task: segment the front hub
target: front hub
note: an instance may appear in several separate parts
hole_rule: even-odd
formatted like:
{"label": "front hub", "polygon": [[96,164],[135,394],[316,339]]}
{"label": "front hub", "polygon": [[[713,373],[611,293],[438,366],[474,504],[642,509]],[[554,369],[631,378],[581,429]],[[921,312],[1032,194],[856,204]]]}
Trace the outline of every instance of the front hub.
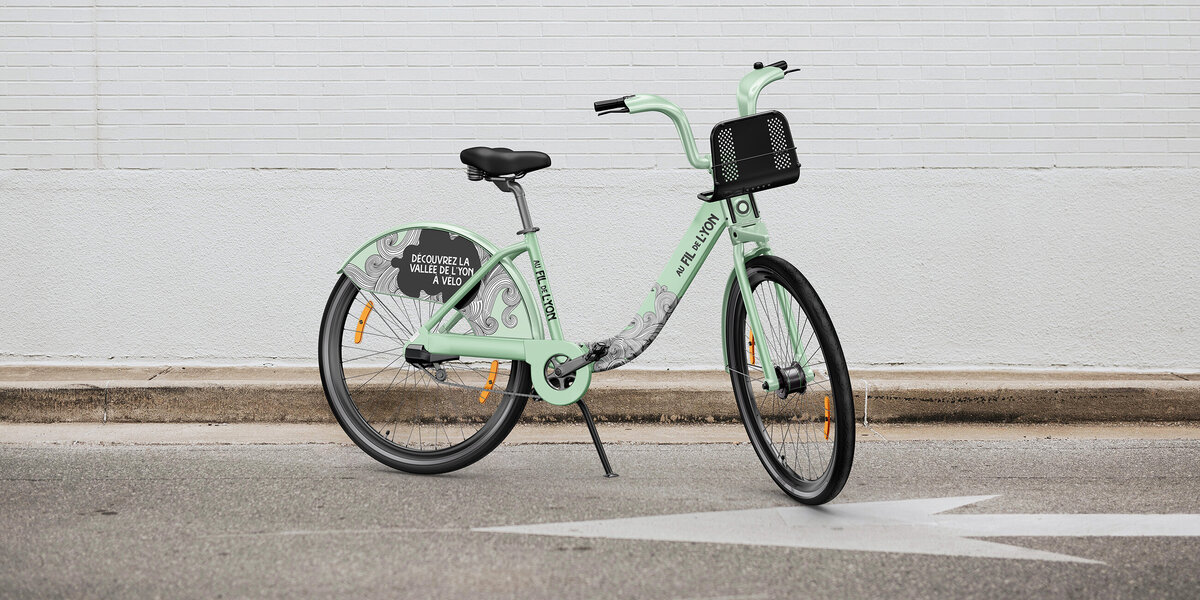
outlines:
{"label": "front hub", "polygon": [[793,362],[792,364],[784,367],[775,367],[776,374],[780,384],[779,388],[776,392],[777,396],[781,399],[792,393],[802,394],[806,391],[807,381],[802,367],[797,363]]}

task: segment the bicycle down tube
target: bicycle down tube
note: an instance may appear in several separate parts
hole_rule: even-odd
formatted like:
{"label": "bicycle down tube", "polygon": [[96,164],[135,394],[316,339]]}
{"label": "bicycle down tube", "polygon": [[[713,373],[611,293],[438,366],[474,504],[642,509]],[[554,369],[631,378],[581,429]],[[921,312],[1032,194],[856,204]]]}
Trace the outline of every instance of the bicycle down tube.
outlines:
{"label": "bicycle down tube", "polygon": [[[529,233],[525,240],[501,249],[487,261],[426,321],[414,343],[422,343],[430,351],[449,354],[466,354],[513,360],[528,360],[530,346],[549,345],[560,346],[563,336],[538,244],[534,233]],[[628,363],[642,353],[654,340],[688,289],[719,238],[730,227],[731,209],[737,202],[703,203],[642,304],[634,320],[620,333],[604,341],[610,350],[592,366],[594,371],[610,370]],[[461,300],[500,262],[528,251],[535,276],[536,291],[542,302],[542,312],[551,336],[549,340],[525,340],[444,333],[437,326]],[[750,298],[749,285],[740,238],[754,235],[755,231],[764,231],[761,222],[748,226],[735,225],[734,238],[735,274],[745,297]],[[778,386],[768,348],[759,349],[766,381],[772,390]],[[762,331],[755,304],[747,301],[748,318],[753,331]],[[579,346],[574,355],[581,354],[583,346]],[[743,223],[749,215],[740,217]]]}
{"label": "bicycle down tube", "polygon": [[[483,356],[517,360],[525,360],[524,343],[563,341],[563,336],[535,233],[528,233],[525,240],[501,249],[486,261],[459,288],[423,325],[413,343],[424,343],[426,348],[435,352],[473,354],[484,351]],[[550,340],[520,340],[445,333],[438,330],[438,326],[454,307],[465,298],[482,279],[504,259],[509,259],[525,252],[529,253],[535,277],[536,292],[542,301],[542,315],[551,334]],[[650,295],[643,304],[640,314],[655,310],[656,299],[669,298],[671,310],[689,286],[728,222],[721,205],[706,202],[700,209],[682,240],[664,268]]]}

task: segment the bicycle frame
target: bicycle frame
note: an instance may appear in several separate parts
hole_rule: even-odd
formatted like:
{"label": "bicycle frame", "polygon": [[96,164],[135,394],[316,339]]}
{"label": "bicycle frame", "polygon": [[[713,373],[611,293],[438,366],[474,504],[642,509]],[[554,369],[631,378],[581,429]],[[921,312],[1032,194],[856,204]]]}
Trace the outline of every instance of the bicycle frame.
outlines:
{"label": "bicycle frame", "polygon": [[[752,194],[714,202],[704,202],[663,269],[632,323],[621,333],[605,341],[610,349],[601,359],[576,371],[574,383],[565,389],[556,389],[547,381],[544,367],[552,357],[576,358],[586,352],[589,346],[565,341],[536,231],[525,232],[522,240],[493,253],[422,326],[410,343],[421,344],[432,353],[524,361],[531,364],[534,386],[540,397],[551,404],[564,405],[578,401],[589,386],[592,372],[617,368],[636,358],[654,340],[704,264],[718,238],[727,230],[733,246],[734,266],[729,285],[737,285],[744,299],[751,331],[761,340],[763,331],[745,264],[748,259],[770,253],[769,237]],[[461,316],[458,312],[443,324],[448,315],[493,269],[523,253],[528,253],[549,339],[521,339],[446,333]],[[698,152],[690,124],[680,107],[655,95],[637,95],[625,100],[630,112],[660,112],[667,115],[675,125],[690,164],[697,169],[711,169],[711,157]],[[739,113],[743,116],[755,113],[758,95],[765,86],[784,77],[783,70],[770,66],[755,70],[742,79],[738,92]],[[767,390],[778,390],[780,385],[767,344],[761,344],[757,351]],[[793,345],[808,381],[813,379],[792,314],[784,315]],[[744,247],[748,242],[756,245],[749,251]]]}

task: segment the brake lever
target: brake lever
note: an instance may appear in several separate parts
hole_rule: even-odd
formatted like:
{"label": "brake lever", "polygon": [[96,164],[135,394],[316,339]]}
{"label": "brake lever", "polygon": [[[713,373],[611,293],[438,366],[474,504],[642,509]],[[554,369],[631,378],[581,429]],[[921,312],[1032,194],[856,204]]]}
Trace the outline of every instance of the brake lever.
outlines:
{"label": "brake lever", "polygon": [[787,70],[783,73],[786,75],[791,73],[800,71],[802,69],[800,68],[796,68],[788,70]]}

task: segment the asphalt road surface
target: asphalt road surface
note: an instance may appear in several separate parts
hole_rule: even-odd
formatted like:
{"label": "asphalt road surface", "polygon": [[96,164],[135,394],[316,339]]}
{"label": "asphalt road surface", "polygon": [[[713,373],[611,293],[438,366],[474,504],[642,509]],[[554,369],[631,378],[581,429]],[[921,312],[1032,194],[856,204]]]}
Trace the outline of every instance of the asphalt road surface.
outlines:
{"label": "asphalt road surface", "polygon": [[[776,489],[747,444],[615,444],[608,448],[619,478],[604,479],[591,446],[579,444],[508,445],[463,472],[441,476],[411,476],[388,470],[352,446],[336,444],[139,446],[3,444],[0,452],[0,597],[213,598],[268,597],[509,598],[663,598],[718,599],[896,597],[1197,598],[1200,594],[1200,538],[1183,535],[1200,513],[1200,440],[1130,440],[1027,439],[1004,441],[880,441],[859,443],[851,480],[834,505],[877,523],[811,520],[828,514],[797,506]],[[1177,536],[1139,535],[1136,522],[1125,537],[1067,535],[1004,535],[1009,520],[995,525],[986,542],[1043,558],[956,556],[961,541],[934,526],[890,523],[896,505],[849,506],[855,503],[979,496],[947,503],[946,515],[1098,513],[1164,514]],[[794,527],[769,531],[738,523],[763,518],[764,511],[696,517],[697,523],[725,522],[730,543],[550,536],[477,529],[534,524],[772,508]],[[809,542],[857,549],[755,545],[755,531]],[[896,536],[911,547],[902,552],[863,549]],[[951,555],[911,552],[941,548]],[[1043,517],[1052,534],[1055,517]],[[633,528],[654,537],[653,527]]]}

